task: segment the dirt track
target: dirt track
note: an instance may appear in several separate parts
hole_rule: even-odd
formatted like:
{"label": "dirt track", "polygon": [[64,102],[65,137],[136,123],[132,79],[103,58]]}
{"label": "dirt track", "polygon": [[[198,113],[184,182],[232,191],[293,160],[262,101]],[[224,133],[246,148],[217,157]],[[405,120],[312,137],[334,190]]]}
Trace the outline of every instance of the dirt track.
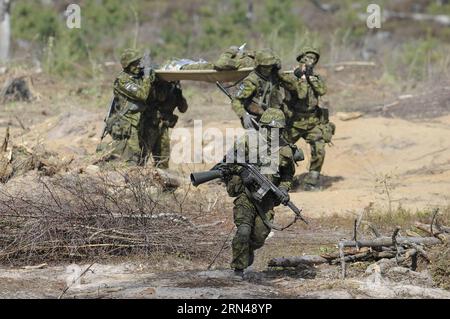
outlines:
{"label": "dirt track", "polygon": [[0,298],[152,298],[170,298],[179,299],[202,298],[366,298],[450,298],[450,293],[444,290],[433,288],[427,272],[413,272],[401,267],[392,268],[388,274],[367,274],[363,277],[342,280],[334,278],[334,270],[327,267],[317,269],[317,276],[314,280],[302,278],[302,274],[295,271],[281,271],[247,272],[244,280],[234,278],[231,270],[219,270],[203,271],[195,270],[179,271],[173,270],[159,274],[152,271],[152,266],[126,262],[118,264],[93,264],[80,280],[63,293],[68,282],[87,268],[89,264],[50,267],[42,269],[1,269]]}

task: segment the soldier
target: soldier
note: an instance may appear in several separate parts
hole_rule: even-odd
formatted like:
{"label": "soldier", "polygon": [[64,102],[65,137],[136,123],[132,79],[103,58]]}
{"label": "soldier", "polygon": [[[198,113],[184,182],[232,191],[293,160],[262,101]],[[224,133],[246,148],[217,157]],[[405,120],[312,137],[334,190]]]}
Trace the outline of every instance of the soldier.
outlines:
{"label": "soldier", "polygon": [[253,127],[253,120],[258,120],[266,108],[272,107],[275,108],[282,108],[283,98],[281,94],[280,87],[282,79],[279,75],[279,71],[281,68],[281,60],[273,54],[270,50],[263,50],[257,52],[255,56],[255,69],[242,81],[236,94],[232,101],[232,109],[237,114],[241,121],[243,127],[247,129]]}
{"label": "soldier", "polygon": [[314,68],[319,60],[320,54],[316,48],[305,47],[296,58],[300,65],[294,72],[295,77],[292,77],[290,86],[286,91],[286,108],[284,108],[287,119],[287,128],[285,133],[285,137],[289,143],[296,143],[301,137],[311,146],[311,160],[309,171],[304,180],[304,189],[308,191],[316,190],[320,190],[319,179],[320,173],[324,162],[325,154],[325,145],[331,142],[331,138],[335,131],[335,125],[329,121],[328,114],[328,110],[319,107],[319,97],[324,95],[327,89],[324,81],[321,76],[314,72]]}
{"label": "soldier", "polygon": [[253,51],[245,50],[245,44],[240,47],[232,46],[225,50],[214,63],[208,62],[202,60],[198,62],[187,60],[181,60],[177,63],[181,63],[180,70],[205,70],[214,69],[218,71],[224,71],[237,70],[242,68],[253,67],[255,66],[255,52]]}
{"label": "soldier", "polygon": [[182,114],[186,112],[188,108],[188,104],[183,96],[182,91],[178,82],[169,82],[161,80],[157,80],[154,84],[154,91],[149,102],[151,107],[146,109],[141,116],[140,127],[140,136],[142,152],[142,157],[146,163],[151,153],[153,157],[154,165],[160,168],[166,169],[169,165],[170,149],[169,128],[173,128],[176,124],[178,120],[178,116],[173,113],[177,107]]}
{"label": "soldier", "polygon": [[102,143],[98,146],[97,151],[103,151],[105,148],[112,149],[111,154],[120,158],[127,163],[138,165],[142,163],[139,133],[140,112],[147,108],[147,103],[155,77],[154,71],[150,68],[148,76],[144,76],[143,68],[140,64],[141,58],[139,52],[133,49],[126,49],[121,56],[120,60],[123,70],[114,81],[114,95],[112,115],[106,120],[106,132],[111,135],[113,141],[107,145]]}
{"label": "soldier", "polygon": [[[234,270],[236,275],[242,276],[244,270],[252,264],[254,260],[254,251],[262,247],[267,237],[271,230],[270,224],[274,216],[273,208],[280,204],[271,197],[264,197],[262,201],[255,200],[251,194],[255,191],[254,186],[251,181],[244,180],[239,175],[241,167],[236,165],[235,174],[230,177],[226,181],[228,194],[232,197],[236,197],[233,210],[234,216],[234,220],[237,230],[232,242],[233,259],[231,265]],[[295,166],[292,148],[288,145],[283,144],[281,140],[279,145],[276,149],[278,161],[277,171],[272,174],[266,176],[286,194],[286,198],[289,199],[288,191],[290,190],[295,170]],[[267,133],[268,149],[271,149],[271,129],[275,128],[280,130],[279,135],[285,127],[285,116],[281,110],[273,108],[269,108],[262,115],[259,123],[261,127],[267,129]],[[259,154],[256,165],[260,168],[268,164],[263,155]],[[244,146],[247,156],[249,150],[248,139],[244,139]]]}
{"label": "soldier", "polygon": [[234,46],[229,47],[225,52],[221,54],[217,61],[214,64],[214,68],[219,71],[230,70],[237,70],[242,68],[251,67],[255,67],[255,52],[245,50],[245,44],[240,47]]}

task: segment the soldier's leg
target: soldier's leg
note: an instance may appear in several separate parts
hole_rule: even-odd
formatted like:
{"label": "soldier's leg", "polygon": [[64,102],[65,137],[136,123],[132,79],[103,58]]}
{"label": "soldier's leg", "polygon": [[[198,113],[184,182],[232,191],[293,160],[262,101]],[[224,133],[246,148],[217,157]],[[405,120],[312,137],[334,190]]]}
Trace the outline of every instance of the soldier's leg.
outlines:
{"label": "soldier's leg", "polygon": [[310,167],[310,171],[316,171],[320,173],[324,162],[326,152],[325,149],[325,143],[322,139],[311,144],[312,154],[311,162]]}
{"label": "soldier's leg", "polygon": [[112,128],[111,137],[112,135],[113,142],[108,145],[112,149],[111,154],[116,156],[128,163],[133,164],[139,164],[140,153],[138,132],[139,122],[139,114],[131,114],[119,119],[115,125]]}
{"label": "soldier's leg", "polygon": [[206,62],[204,63],[196,63],[184,65],[185,66],[181,67],[181,70],[210,70],[214,69],[214,64]]}
{"label": "soldier's leg", "polygon": [[140,147],[139,138],[139,120],[141,114],[138,113],[130,115],[131,129],[130,137],[127,142],[127,145],[125,153],[126,159],[127,162],[139,164],[141,162],[141,158],[142,152]]}
{"label": "soldier's leg", "polygon": [[317,126],[310,130],[305,138],[306,142],[310,145],[311,149],[311,160],[308,175],[304,178],[305,190],[315,190],[319,188],[320,173],[324,162],[325,156],[325,147],[326,145],[323,139],[322,132],[319,126]]}
{"label": "soldier's leg", "polygon": [[232,268],[236,270],[243,270],[248,267],[250,263],[251,247],[250,248],[252,231],[255,223],[256,209],[246,194],[242,194],[235,199],[233,211],[234,215],[234,222],[237,228],[237,230],[232,242],[232,247],[233,259],[231,265]]}
{"label": "soldier's leg", "polygon": [[140,146],[142,150],[142,164],[146,164],[155,147],[156,142],[157,143],[159,135],[159,131],[157,126],[153,125],[147,121],[143,121],[141,124],[140,135]]}
{"label": "soldier's leg", "polygon": [[170,148],[170,144],[169,131],[168,127],[163,127],[158,131],[159,138],[155,142],[152,152],[154,160],[155,166],[166,170],[169,166]]}
{"label": "soldier's leg", "polygon": [[[270,233],[271,229],[264,223],[259,214],[255,217],[255,224],[253,230],[251,234],[249,266],[253,263],[254,259],[254,251],[262,247],[264,244],[267,237]],[[272,222],[274,214],[272,210],[268,210],[264,215],[264,217],[268,222]]]}

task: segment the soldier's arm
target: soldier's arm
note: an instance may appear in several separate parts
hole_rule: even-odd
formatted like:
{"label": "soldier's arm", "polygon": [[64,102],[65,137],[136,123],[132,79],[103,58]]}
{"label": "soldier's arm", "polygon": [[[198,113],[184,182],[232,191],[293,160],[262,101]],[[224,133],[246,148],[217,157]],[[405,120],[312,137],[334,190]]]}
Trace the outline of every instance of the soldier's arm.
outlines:
{"label": "soldier's arm", "polygon": [[178,110],[182,113],[184,113],[187,111],[188,107],[187,101],[186,101],[185,97],[184,97],[181,89],[177,87],[176,89],[175,87],[175,93],[177,101],[177,106]]}
{"label": "soldier's arm", "polygon": [[298,79],[295,75],[291,74],[285,74],[281,72],[280,71],[279,76],[281,80],[281,86],[290,92],[290,94],[295,95],[300,99],[302,99],[306,98],[307,94],[307,82],[303,80]]}
{"label": "soldier's arm", "polygon": [[237,114],[239,118],[243,117],[246,111],[245,106],[249,99],[251,99],[254,94],[255,90],[256,92],[256,87],[252,82],[248,80],[244,80],[240,85],[238,91],[232,101],[232,107],[233,111]]}
{"label": "soldier's arm", "polygon": [[289,91],[296,91],[296,84],[297,80],[295,76],[292,74],[287,74],[281,71],[278,74],[280,79],[280,83],[282,87]]}
{"label": "soldier's arm", "polygon": [[311,85],[313,89],[318,96],[322,96],[326,94],[327,90],[327,88],[325,82],[318,74],[313,74],[315,75],[310,76],[308,81],[310,85]]}
{"label": "soldier's arm", "polygon": [[121,94],[132,100],[140,102],[145,102],[149,95],[152,83],[152,77],[145,77],[141,85],[137,83],[130,78],[119,77],[114,84],[114,89]]}

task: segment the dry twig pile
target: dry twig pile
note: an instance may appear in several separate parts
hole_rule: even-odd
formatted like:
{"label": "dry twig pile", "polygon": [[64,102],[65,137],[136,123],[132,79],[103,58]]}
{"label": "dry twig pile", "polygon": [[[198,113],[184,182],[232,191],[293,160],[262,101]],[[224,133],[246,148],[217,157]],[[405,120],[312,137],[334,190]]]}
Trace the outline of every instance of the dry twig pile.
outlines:
{"label": "dry twig pile", "polygon": [[161,187],[160,179],[155,171],[122,172],[114,171],[94,176],[71,174],[52,178],[44,177],[35,185],[21,185],[19,190],[12,191],[0,190],[0,263],[9,263],[16,264],[96,258],[114,255],[122,255],[139,254],[144,256],[156,253],[175,253],[188,257],[200,256],[209,258],[216,244],[215,239],[210,236],[205,229],[197,227],[189,219],[189,214],[185,212],[193,211],[196,204],[188,200],[187,192],[164,191]]}
{"label": "dry twig pile", "polygon": [[[421,236],[416,232],[409,230],[406,231],[407,236],[400,236],[400,227],[396,227],[391,236],[382,236],[378,230],[371,224],[370,228],[376,237],[372,239],[357,239],[359,221],[355,220],[352,240],[341,240],[338,244],[338,252],[319,255],[291,256],[271,259],[268,264],[269,267],[310,267],[314,265],[322,264],[341,265],[341,278],[345,278],[347,274],[347,263],[366,261],[375,261],[379,267],[382,264],[402,265],[413,270],[417,270],[418,260],[421,259],[431,265],[432,275],[448,279],[448,271],[444,268],[448,268],[448,242],[450,228],[442,225],[436,222],[436,217],[439,210],[435,210],[432,220],[430,224],[415,223],[415,228],[420,231],[426,234],[426,236]],[[427,251],[430,246],[439,246],[447,247],[443,250],[446,251],[444,258],[447,258],[446,262],[439,259],[433,264],[432,259]],[[373,268],[374,263],[367,268]]]}

